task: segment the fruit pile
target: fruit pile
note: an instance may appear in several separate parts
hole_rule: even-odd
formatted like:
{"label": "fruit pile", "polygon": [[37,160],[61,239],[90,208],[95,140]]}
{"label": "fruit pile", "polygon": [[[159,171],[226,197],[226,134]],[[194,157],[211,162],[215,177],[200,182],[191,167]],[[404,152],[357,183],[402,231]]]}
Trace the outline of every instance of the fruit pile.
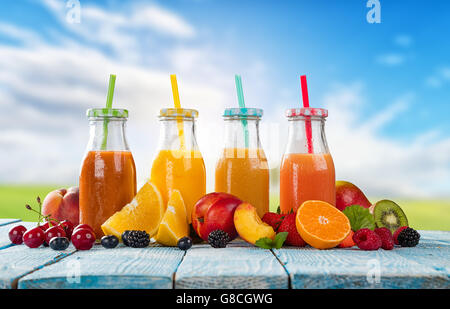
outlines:
{"label": "fruit pile", "polygon": [[[29,205],[24,206],[29,210],[38,213],[39,217],[37,226],[28,230],[22,225],[14,226],[9,232],[9,237],[12,243],[18,245],[23,243],[30,248],[37,248],[42,245],[59,251],[67,249],[71,240],[76,249],[83,250],[87,250],[91,248],[95,241],[95,235],[91,228],[88,225],[82,224],[75,226],[70,220],[59,220],[49,214],[44,215],[46,209],[42,207],[41,199],[37,196],[37,202],[39,206],[39,211],[35,210]],[[40,222],[46,222],[41,225]],[[44,205],[46,204],[44,200]]]}
{"label": "fruit pile", "polygon": [[[164,246],[177,246],[182,250],[189,250],[195,242],[207,242],[214,248],[224,248],[238,236],[249,243],[265,249],[280,248],[284,245],[299,247],[311,246],[318,249],[341,248],[350,248],[356,246],[362,250],[392,250],[396,245],[404,247],[414,247],[419,243],[420,234],[408,226],[408,221],[404,212],[394,201],[382,200],[372,205],[359,188],[350,183],[340,181],[336,182],[336,206],[317,200],[306,201],[294,212],[285,214],[269,212],[260,218],[255,207],[230,194],[215,192],[203,196],[194,206],[190,218],[180,191],[172,190],[168,203],[164,203],[160,192],[154,184],[147,182],[139,191],[133,200],[108,219],[101,227],[105,235],[101,240],[101,245],[105,248],[115,248],[121,240],[126,247],[143,248],[149,246],[152,238],[158,243]],[[93,229],[84,223],[76,226],[63,217],[55,218],[48,214],[49,202],[43,207],[38,197],[39,212],[26,205],[26,208],[39,214],[38,226],[29,230],[21,225],[13,227],[8,234],[12,244],[24,244],[31,248],[36,248],[42,245],[47,246],[55,250],[65,250],[72,243],[77,250],[88,250],[92,248],[96,239]],[[62,198],[64,192],[52,191],[46,200],[53,201],[55,196]]]}
{"label": "fruit pile", "polygon": [[337,181],[337,203],[336,207],[321,201],[306,201],[298,209],[296,213],[284,214],[268,212],[263,216],[262,220],[272,226],[274,230],[280,232],[285,231],[289,233],[285,244],[292,246],[302,247],[308,244],[317,249],[326,249],[335,247],[342,248],[348,248],[356,246],[362,250],[377,250],[381,248],[385,250],[392,250],[396,244],[403,247],[414,247],[419,243],[420,234],[408,226],[408,221],[404,212],[394,201],[382,200],[372,205],[363,194],[360,189],[351,183]]}
{"label": "fruit pile", "polygon": [[[22,225],[15,226],[9,230],[9,238],[13,244],[19,245],[23,243],[30,248],[37,248],[41,246],[47,247],[59,251],[66,250],[72,241],[73,246],[78,250],[88,250],[92,248],[96,240],[96,237],[92,227],[86,224],[79,224],[76,226],[68,220],[59,221],[58,219],[53,218],[50,214],[46,215],[42,215],[42,205],[39,196],[37,200],[39,207],[39,212],[26,204],[27,209],[39,214],[38,225],[28,230]],[[145,231],[125,231],[123,237],[125,245],[133,247],[141,247],[148,246],[149,242],[149,238]],[[106,248],[114,248],[119,244],[119,239],[113,235],[106,235],[101,238],[101,245]],[[45,224],[39,224],[44,220]]]}

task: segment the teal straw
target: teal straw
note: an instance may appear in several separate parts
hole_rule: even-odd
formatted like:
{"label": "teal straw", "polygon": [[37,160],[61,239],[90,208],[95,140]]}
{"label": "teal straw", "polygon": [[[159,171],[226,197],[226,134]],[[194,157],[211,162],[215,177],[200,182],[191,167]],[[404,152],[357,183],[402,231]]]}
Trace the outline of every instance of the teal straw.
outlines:
{"label": "teal straw", "polygon": [[[245,104],[243,92],[241,76],[236,74],[235,77],[235,81],[237,94],[239,106],[241,108],[245,108]],[[243,119],[242,122],[244,129],[245,147],[248,148],[249,146],[249,138],[248,125],[247,120]]]}
{"label": "teal straw", "polygon": [[[112,74],[110,74],[109,84],[107,97],[106,106],[107,109],[112,109],[112,104],[114,93],[115,85],[116,75]],[[104,129],[103,142],[102,140],[101,150],[106,150],[107,143],[108,127],[109,120],[105,119],[103,125]]]}

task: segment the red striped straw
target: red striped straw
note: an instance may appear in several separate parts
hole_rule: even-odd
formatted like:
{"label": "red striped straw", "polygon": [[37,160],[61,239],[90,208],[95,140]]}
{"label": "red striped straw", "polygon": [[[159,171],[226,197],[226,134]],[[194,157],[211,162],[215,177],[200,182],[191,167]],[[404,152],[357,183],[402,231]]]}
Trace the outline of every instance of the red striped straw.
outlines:
{"label": "red striped straw", "polygon": [[[309,116],[306,116],[305,123],[306,134],[307,140],[308,149],[308,153],[313,154],[312,135],[311,121]],[[305,108],[309,108],[309,102],[308,91],[307,86],[306,75],[305,75],[300,76],[302,94],[303,106]]]}

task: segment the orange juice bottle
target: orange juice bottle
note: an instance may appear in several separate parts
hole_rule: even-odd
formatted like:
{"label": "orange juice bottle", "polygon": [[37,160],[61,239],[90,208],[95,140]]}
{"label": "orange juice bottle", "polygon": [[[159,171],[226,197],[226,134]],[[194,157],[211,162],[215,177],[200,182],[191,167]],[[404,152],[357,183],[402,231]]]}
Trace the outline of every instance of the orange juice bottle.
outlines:
{"label": "orange juice bottle", "polygon": [[172,190],[176,189],[180,191],[187,209],[188,223],[191,223],[191,215],[193,207],[198,200],[206,194],[206,172],[203,158],[196,142],[195,127],[195,120],[198,116],[198,111],[191,109],[173,108],[161,109],[159,118],[161,125],[159,146],[159,150],[155,159],[154,159],[151,171],[151,182],[157,186],[161,193],[165,204],[168,202]]}
{"label": "orange juice bottle", "polygon": [[262,116],[263,111],[261,109],[249,108],[230,108],[225,110],[224,116],[225,126],[225,144],[220,158],[217,163],[215,173],[215,192],[225,192],[237,196],[238,198],[251,204],[256,208],[259,216],[262,217],[269,209],[269,177],[268,162],[260,142],[259,135],[259,122]]}
{"label": "orange juice bottle", "polygon": [[[335,170],[333,160],[328,148],[324,129],[325,125],[325,120],[328,115],[328,110],[317,108],[299,108],[287,110],[286,114],[289,124],[288,144],[280,168],[280,208],[282,213],[287,213],[292,210],[295,212],[302,203],[307,200],[321,200],[334,205],[336,196],[335,189]],[[307,129],[309,125],[311,140],[307,139]]]}
{"label": "orange juice bottle", "polygon": [[129,111],[121,109],[90,109],[87,113],[90,124],[90,137],[85,157],[82,164],[79,180],[79,193],[80,223],[89,225],[93,228],[97,238],[101,238],[103,233],[100,227],[107,219],[131,201],[136,194],[136,170],[134,160],[126,140],[125,131],[125,125]]}

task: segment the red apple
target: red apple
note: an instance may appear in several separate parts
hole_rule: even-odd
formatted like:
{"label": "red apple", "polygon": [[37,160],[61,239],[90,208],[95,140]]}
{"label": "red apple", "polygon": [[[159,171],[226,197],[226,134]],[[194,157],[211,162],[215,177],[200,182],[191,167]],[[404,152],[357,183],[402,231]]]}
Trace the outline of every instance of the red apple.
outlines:
{"label": "red apple", "polygon": [[359,205],[365,208],[369,208],[372,204],[370,202],[361,190],[355,185],[349,182],[343,181],[336,181],[336,206],[339,210],[343,211],[347,206],[355,205]]}
{"label": "red apple", "polygon": [[63,189],[55,190],[49,193],[45,198],[43,202],[42,209],[42,215],[51,215],[51,217],[59,221],[69,220],[74,226],[78,225],[79,221],[79,187],[72,187],[68,189]]}
{"label": "red apple", "polygon": [[237,237],[237,232],[234,225],[234,212],[238,206],[243,202],[240,199],[230,194],[218,192],[213,192],[202,197],[195,205],[192,212],[192,224],[194,229],[203,240],[207,241],[209,233],[217,229],[227,232],[231,240]]}

